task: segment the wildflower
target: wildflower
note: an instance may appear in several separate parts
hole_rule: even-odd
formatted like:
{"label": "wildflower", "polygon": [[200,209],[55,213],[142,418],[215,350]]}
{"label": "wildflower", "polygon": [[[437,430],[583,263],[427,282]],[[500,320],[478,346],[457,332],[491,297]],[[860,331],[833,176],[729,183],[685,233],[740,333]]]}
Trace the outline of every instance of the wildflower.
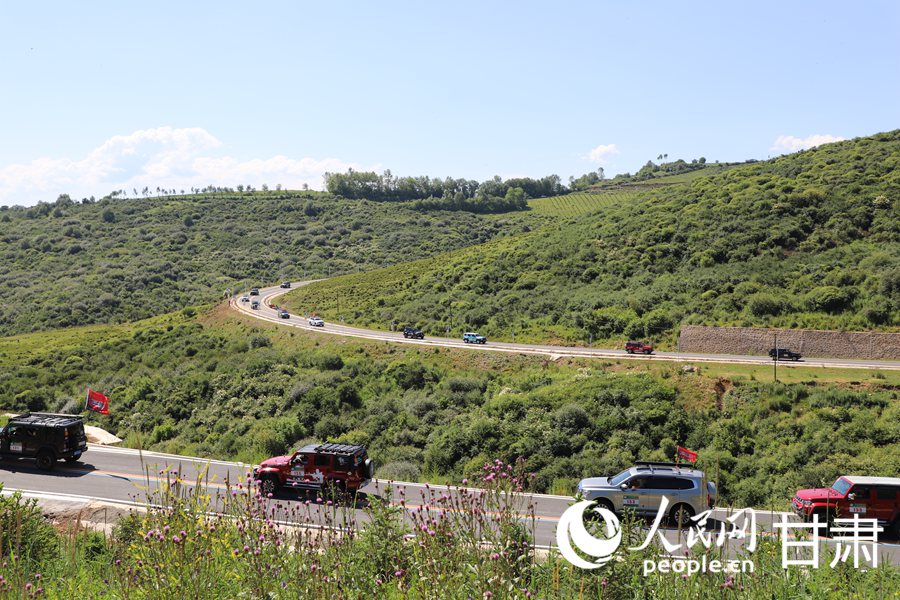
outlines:
{"label": "wildflower", "polygon": [[495,552],[490,555],[491,560],[497,561],[500,557],[500,554]]}
{"label": "wildflower", "polygon": [[402,577],[405,575],[405,570],[401,569],[397,569],[399,570],[395,571],[395,577],[401,578]]}
{"label": "wildflower", "polygon": [[601,585],[603,588],[607,587],[608,583],[608,579],[605,577],[603,577],[601,581]]}
{"label": "wildflower", "polygon": [[485,591],[483,595],[484,595],[485,598],[490,598],[492,597],[492,593],[489,591]]}
{"label": "wildflower", "polygon": [[384,583],[383,582],[380,578],[375,580],[376,585],[380,586]]}

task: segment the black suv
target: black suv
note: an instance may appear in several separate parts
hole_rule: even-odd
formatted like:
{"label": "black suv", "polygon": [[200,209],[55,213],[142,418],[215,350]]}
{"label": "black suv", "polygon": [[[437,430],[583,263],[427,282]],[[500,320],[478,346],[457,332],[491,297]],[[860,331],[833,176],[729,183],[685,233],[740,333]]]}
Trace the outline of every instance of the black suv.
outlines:
{"label": "black suv", "polygon": [[790,360],[797,361],[801,358],[801,354],[798,352],[794,352],[788,349],[784,348],[773,348],[769,350],[769,356],[774,360]]}
{"label": "black suv", "polygon": [[39,469],[50,471],[59,459],[64,459],[68,462],[76,462],[87,449],[87,440],[81,415],[75,415],[44,413],[28,413],[11,418],[0,432],[0,454],[3,458],[10,457],[35,458]]}
{"label": "black suv", "polygon": [[424,333],[420,330],[414,327],[410,326],[403,327],[403,334],[405,338],[424,339]]}

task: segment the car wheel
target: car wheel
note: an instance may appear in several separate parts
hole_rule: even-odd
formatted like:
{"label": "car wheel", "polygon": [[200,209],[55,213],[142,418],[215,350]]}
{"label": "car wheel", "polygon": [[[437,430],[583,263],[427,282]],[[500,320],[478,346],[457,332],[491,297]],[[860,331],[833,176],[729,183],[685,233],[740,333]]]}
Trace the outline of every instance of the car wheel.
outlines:
{"label": "car wheel", "polygon": [[644,354],[649,355],[652,353],[652,350],[645,350]]}
{"label": "car wheel", "polygon": [[[612,503],[608,499],[602,498],[595,501],[595,507],[601,508],[605,509],[612,513],[615,513]],[[591,507],[585,511],[586,519],[591,522],[601,522],[602,520],[601,515],[592,509],[595,508]]]}
{"label": "car wheel", "polygon": [[48,471],[52,470],[56,460],[52,451],[48,450],[40,450],[36,457],[37,466],[42,470]]}
{"label": "car wheel", "polygon": [[826,524],[823,531],[824,535],[829,536],[834,525],[834,520],[838,516],[834,510],[828,511],[822,509],[818,509],[813,511],[812,515],[818,515],[818,522]]}
{"label": "car wheel", "polygon": [[898,516],[889,528],[889,530],[895,539],[900,539],[900,516]]}
{"label": "car wheel", "polygon": [[670,514],[670,519],[674,525],[680,528],[685,528],[690,524],[690,520],[695,514],[694,509],[689,505],[682,503],[674,506]]}
{"label": "car wheel", "polygon": [[267,496],[270,494],[275,495],[278,490],[278,484],[274,477],[269,476],[259,481],[259,485],[260,491],[262,495]]}

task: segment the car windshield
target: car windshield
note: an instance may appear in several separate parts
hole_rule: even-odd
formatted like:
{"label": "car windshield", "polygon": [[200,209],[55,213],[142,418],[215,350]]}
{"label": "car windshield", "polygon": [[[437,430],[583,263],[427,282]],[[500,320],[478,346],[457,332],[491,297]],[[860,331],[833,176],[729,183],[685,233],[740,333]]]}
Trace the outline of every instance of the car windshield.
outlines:
{"label": "car windshield", "polygon": [[610,485],[617,486],[621,484],[630,474],[630,470],[625,470],[614,477],[610,479]]}
{"label": "car windshield", "polygon": [[843,478],[838,478],[834,484],[832,485],[832,489],[840,495],[842,496],[846,495],[852,484],[852,483]]}

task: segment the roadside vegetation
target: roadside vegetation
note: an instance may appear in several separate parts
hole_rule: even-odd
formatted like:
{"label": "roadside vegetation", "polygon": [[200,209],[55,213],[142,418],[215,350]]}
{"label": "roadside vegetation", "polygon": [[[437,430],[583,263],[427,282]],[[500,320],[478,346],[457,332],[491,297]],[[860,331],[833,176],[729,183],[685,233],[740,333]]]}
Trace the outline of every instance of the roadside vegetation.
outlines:
{"label": "roadside vegetation", "polygon": [[[681,324],[731,325],[850,330],[898,330],[900,313],[900,130],[740,166],[678,184],[590,195],[597,208],[590,213],[564,212],[568,196],[531,201],[536,212],[554,209],[563,217],[543,228],[432,258],[360,275],[348,275],[294,291],[284,302],[296,311],[315,310],[324,317],[386,330],[393,323],[414,325],[431,335],[476,330],[492,339],[575,344],[618,344],[628,338],[651,338],[663,347],[672,347]],[[585,196],[578,195],[569,206],[584,202]],[[627,198],[614,202],[616,192]]]}
{"label": "roadside vegetation", "polygon": [[799,383],[764,383],[754,374],[729,378],[676,364],[651,367],[632,362],[568,361],[461,350],[425,349],[334,337],[261,325],[222,309],[189,317],[185,311],[100,332],[62,338],[62,332],[39,333],[0,339],[0,405],[7,411],[43,410],[81,412],[86,386],[103,391],[112,399],[109,417],[88,413],[88,422],[111,431],[132,447],[251,463],[286,452],[308,439],[366,444],[382,478],[411,481],[452,482],[471,475],[493,457],[510,463],[523,456],[535,491],[572,494],[578,478],[615,473],[638,460],[671,460],[678,444],[699,451],[702,467],[719,481],[723,504],[784,509],[795,489],[831,484],[838,474],[900,476],[900,406],[895,375],[864,371],[852,374],[854,381],[828,379],[827,370]]}
{"label": "roadside vegetation", "polygon": [[0,207],[0,293],[5,300],[0,306],[0,335],[97,323],[122,323],[221,298],[227,288],[238,290],[269,283],[319,277],[386,266],[490,240],[495,236],[516,233],[525,227],[518,219],[515,224],[495,215],[490,219],[467,212],[419,211],[408,204],[386,206],[363,200],[345,200],[317,192],[218,192],[190,195],[74,201],[67,196],[29,208]]}
{"label": "roadside vegetation", "polygon": [[[592,572],[573,567],[555,552],[549,553],[533,547],[533,512],[523,491],[529,478],[520,466],[495,461],[484,465],[472,493],[453,487],[435,489],[411,503],[426,502],[436,510],[406,509],[404,494],[384,488],[368,500],[364,527],[357,513],[337,503],[268,499],[239,482],[211,497],[200,487],[204,476],[187,481],[181,473],[166,472],[160,488],[147,491],[147,509],[118,520],[111,535],[83,529],[77,520],[55,529],[44,521],[36,504],[15,494],[0,497],[1,550],[0,591],[5,597],[38,598],[346,598],[433,599],[454,598],[574,598],[625,599],[645,594],[662,599],[690,599],[722,596],[753,599],[846,598],[849,590],[858,598],[887,598],[900,587],[900,570],[881,561],[876,569],[856,569],[850,564],[781,570],[779,541],[762,536],[755,552],[740,557],[755,561],[754,573],[707,573],[688,576],[672,572],[643,575],[644,560],[659,559],[659,549],[652,545],[641,551],[619,550],[619,558]],[[696,544],[688,558],[711,561],[732,559],[728,547],[705,550]],[[638,546],[646,533],[626,518],[622,528],[625,545]]]}

